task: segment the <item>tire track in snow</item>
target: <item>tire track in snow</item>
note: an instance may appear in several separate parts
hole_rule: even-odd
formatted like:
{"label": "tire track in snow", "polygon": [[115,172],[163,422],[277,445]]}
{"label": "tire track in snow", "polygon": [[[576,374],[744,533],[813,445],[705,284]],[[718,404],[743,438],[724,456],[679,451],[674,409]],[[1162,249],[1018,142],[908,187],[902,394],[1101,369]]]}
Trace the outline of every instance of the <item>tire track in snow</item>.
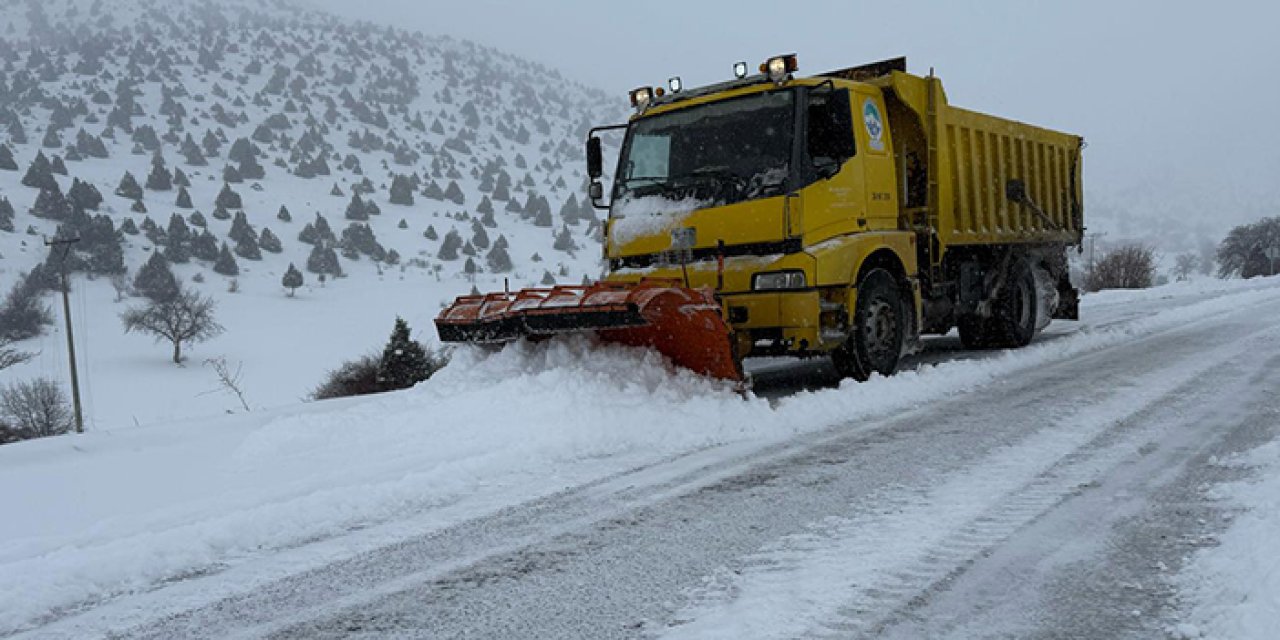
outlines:
{"label": "tire track in snow", "polygon": [[[1249,353],[1252,345],[1247,338],[1216,349],[1175,369],[1154,372],[1134,381],[1128,392],[1114,394],[1098,406],[1077,409],[1073,414],[1052,419],[1053,424],[1020,443],[997,452],[923,495],[869,500],[879,511],[815,526],[812,531],[782,539],[746,561],[744,567],[727,570],[691,595],[691,604],[675,616],[674,624],[664,638],[872,637],[894,613],[963,570],[986,551],[1073,495],[1081,487],[1111,468],[1167,427],[1160,424],[1130,424],[1157,404],[1190,392],[1212,368]],[[1249,338],[1278,333],[1276,327],[1250,333]],[[786,611],[792,624],[779,624],[778,613]]]}

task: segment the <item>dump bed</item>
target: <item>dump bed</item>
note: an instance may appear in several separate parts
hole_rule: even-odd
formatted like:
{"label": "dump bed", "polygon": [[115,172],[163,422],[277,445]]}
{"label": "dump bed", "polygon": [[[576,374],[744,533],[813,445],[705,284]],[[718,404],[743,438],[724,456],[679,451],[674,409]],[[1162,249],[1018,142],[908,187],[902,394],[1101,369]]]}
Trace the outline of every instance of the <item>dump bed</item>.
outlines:
{"label": "dump bed", "polygon": [[928,193],[913,199],[905,193],[901,201],[908,204],[907,215],[919,227],[931,227],[942,246],[1007,243],[1079,243],[1082,232],[1081,177],[1081,137],[948,105],[939,79],[896,72],[873,81],[885,91],[892,126],[899,135],[895,142],[904,177],[904,191],[910,189],[914,158],[918,158],[927,179],[916,180]]}

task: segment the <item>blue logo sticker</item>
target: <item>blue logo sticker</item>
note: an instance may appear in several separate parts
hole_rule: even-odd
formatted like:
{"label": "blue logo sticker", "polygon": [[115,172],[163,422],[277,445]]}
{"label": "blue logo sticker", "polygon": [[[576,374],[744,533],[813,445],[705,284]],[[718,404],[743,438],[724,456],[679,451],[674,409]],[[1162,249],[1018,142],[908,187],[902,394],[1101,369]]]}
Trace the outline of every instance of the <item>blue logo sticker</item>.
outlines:
{"label": "blue logo sticker", "polygon": [[870,141],[870,145],[873,150],[881,151],[884,149],[883,138],[883,124],[880,111],[873,99],[868,98],[864,101],[863,110],[863,119]]}

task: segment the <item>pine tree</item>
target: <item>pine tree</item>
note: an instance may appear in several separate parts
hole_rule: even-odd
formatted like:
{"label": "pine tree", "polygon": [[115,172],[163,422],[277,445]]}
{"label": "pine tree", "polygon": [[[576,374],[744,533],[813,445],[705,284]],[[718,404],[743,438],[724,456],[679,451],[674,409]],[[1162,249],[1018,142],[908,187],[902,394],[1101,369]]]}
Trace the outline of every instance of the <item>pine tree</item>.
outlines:
{"label": "pine tree", "polygon": [[57,182],[53,174],[51,165],[46,157],[43,153],[38,151],[36,156],[29,167],[21,182],[25,186],[41,189],[53,188],[57,188]]}
{"label": "pine tree", "polygon": [[282,278],[282,287],[289,289],[289,297],[294,297],[297,288],[301,287],[304,283],[303,275],[295,266],[291,262]]}
{"label": "pine tree", "polygon": [[318,237],[314,225],[311,223],[306,223],[303,228],[299,233],[298,240],[303,243],[315,245],[318,241]]}
{"label": "pine tree", "polygon": [[71,215],[73,208],[71,204],[56,186],[53,188],[46,188],[41,190],[30,210],[31,215],[52,220],[65,220]]}
{"label": "pine tree", "polygon": [[171,300],[179,294],[179,286],[166,258],[158,251],[153,253],[146,263],[139,269],[135,277],[133,285],[136,292],[157,302],[165,302]]}
{"label": "pine tree", "polygon": [[490,241],[483,225],[478,221],[473,220],[472,229],[473,235],[470,241],[473,246],[479,249],[485,249],[489,247]]}
{"label": "pine tree", "polygon": [[390,190],[389,200],[392,204],[405,205],[413,205],[414,203],[412,183],[408,177],[396,174],[393,178]]}
{"label": "pine tree", "polygon": [[216,199],[215,204],[226,209],[242,209],[242,201],[240,195],[230,188],[229,184],[225,183],[223,187]]}
{"label": "pine tree", "polygon": [[158,150],[153,158],[151,171],[146,182],[146,188],[155,191],[167,191],[172,189],[172,176],[165,166],[163,158]]}
{"label": "pine tree", "polygon": [[218,259],[219,253],[219,244],[215,236],[208,229],[204,229],[192,242],[192,255],[198,259],[206,261],[214,261]]}
{"label": "pine tree", "polygon": [[260,235],[258,242],[260,248],[264,251],[277,254],[282,252],[282,247],[281,242],[277,236],[268,228],[264,227]]}
{"label": "pine tree", "polygon": [[341,275],[341,269],[336,252],[332,248],[324,243],[318,243],[312,250],[308,258],[307,265],[307,270],[321,275],[322,281],[325,275],[337,276]]}
{"label": "pine tree", "polygon": [[336,241],[336,237],[329,224],[326,218],[317,213],[314,226],[317,239],[331,244]]}
{"label": "pine tree", "polygon": [[227,244],[223,243],[221,246],[218,257],[212,268],[215,273],[227,276],[235,276],[239,274],[239,268]]}
{"label": "pine tree", "polygon": [[15,227],[14,223],[15,211],[7,197],[0,196],[0,231],[9,232],[15,232]]}
{"label": "pine tree", "polygon": [[391,336],[383,352],[378,371],[377,378],[381,386],[386,390],[406,389],[428,378],[432,372],[432,364],[421,344],[411,339],[409,325],[401,318],[397,317]]}
{"label": "pine tree", "polygon": [[18,166],[14,158],[10,149],[7,145],[0,144],[0,170],[14,171],[18,171]]}
{"label": "pine tree", "polygon": [[191,186],[189,180],[186,175],[180,167],[176,167],[174,170],[173,185],[181,187],[187,187]]}
{"label": "pine tree", "polygon": [[67,194],[67,198],[73,208],[81,211],[98,210],[103,200],[101,193],[90,183],[81,181],[77,178],[73,178],[73,183]]}
{"label": "pine tree", "polygon": [[126,171],[115,191],[116,195],[133,200],[140,200],[143,196],[143,192],[142,188],[137,182],[130,172]]}
{"label": "pine tree", "polygon": [[228,237],[237,243],[248,242],[253,242],[256,247],[257,235],[247,221],[247,217],[243,211],[237,211],[229,232]]}
{"label": "pine tree", "polygon": [[512,270],[512,263],[508,252],[502,247],[496,245],[486,254],[486,262],[491,272],[498,273],[503,273]]}
{"label": "pine tree", "polygon": [[278,220],[285,222],[292,222],[292,217],[290,213],[285,205],[281,205],[281,206],[276,216]]}
{"label": "pine tree", "polygon": [[166,232],[165,256],[171,263],[187,263],[191,255],[190,246],[193,234],[182,217],[176,213],[171,215]]}
{"label": "pine tree", "polygon": [[462,247],[462,239],[455,230],[450,230],[445,236],[437,255],[438,259],[451,261],[458,259],[458,252]]}
{"label": "pine tree", "polygon": [[456,181],[451,181],[444,192],[444,198],[458,205],[464,204],[465,199],[464,195]]}
{"label": "pine tree", "polygon": [[236,242],[235,254],[249,260],[261,260],[261,252],[257,240],[249,235]]}
{"label": "pine tree", "polygon": [[193,206],[190,195],[185,187],[180,187],[176,200],[175,206],[182,209],[191,209]]}
{"label": "pine tree", "polygon": [[578,224],[579,220],[579,207],[575,194],[570,194],[569,198],[563,204],[559,212],[561,217],[565,224],[572,225]]}
{"label": "pine tree", "polygon": [[365,206],[358,193],[353,193],[351,200],[345,210],[345,217],[350,220],[364,221],[369,219]]}
{"label": "pine tree", "polygon": [[557,233],[554,241],[553,248],[560,251],[571,252],[578,248],[567,226],[562,226],[561,232]]}

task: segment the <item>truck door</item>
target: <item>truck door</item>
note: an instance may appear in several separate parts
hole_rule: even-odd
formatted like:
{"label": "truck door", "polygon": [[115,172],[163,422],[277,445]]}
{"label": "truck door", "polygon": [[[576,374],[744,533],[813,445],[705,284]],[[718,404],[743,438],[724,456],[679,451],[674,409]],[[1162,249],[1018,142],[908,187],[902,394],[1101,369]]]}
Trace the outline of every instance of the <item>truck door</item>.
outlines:
{"label": "truck door", "polygon": [[867,228],[873,230],[898,229],[898,193],[891,135],[888,125],[887,113],[881,93],[877,90],[868,87],[854,92],[855,121],[854,126],[860,149],[864,149],[863,160]]}

